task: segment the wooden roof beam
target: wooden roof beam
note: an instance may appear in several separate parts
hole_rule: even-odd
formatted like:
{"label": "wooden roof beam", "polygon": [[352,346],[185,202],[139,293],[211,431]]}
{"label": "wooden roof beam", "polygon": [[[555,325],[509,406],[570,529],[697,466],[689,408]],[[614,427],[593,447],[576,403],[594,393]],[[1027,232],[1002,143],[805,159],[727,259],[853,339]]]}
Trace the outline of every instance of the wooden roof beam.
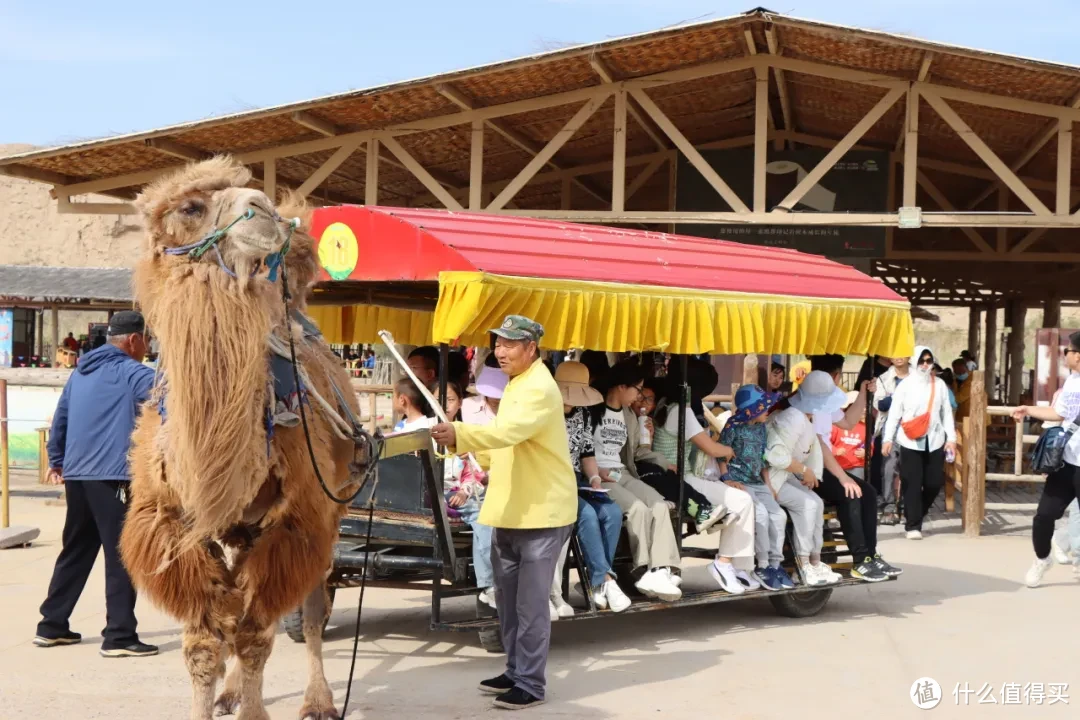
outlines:
{"label": "wooden roof beam", "polygon": [[[956,208],[928,177],[921,170],[917,170],[917,182],[938,205],[941,210],[955,212]],[[979,250],[985,253],[990,253],[994,251],[983,237],[975,229],[968,227],[959,228],[974,244]]]}
{"label": "wooden roof beam", "polygon": [[[928,51],[923,54],[917,77],[917,82],[926,82],[930,68],[934,58],[934,54]],[[895,145],[895,151],[900,152],[903,148],[906,136],[906,124],[902,123],[898,138]],[[910,93],[907,101],[911,100]]]}
{"label": "wooden roof beam", "polygon": [[17,164],[0,166],[0,175],[7,176],[44,183],[60,186],[73,184],[79,182],[79,179],[68,175],[27,165]]}
{"label": "wooden roof beam", "polygon": [[143,141],[145,146],[167,155],[189,161],[197,162],[209,158],[212,154],[189,145],[166,138],[150,138]]}
{"label": "wooden roof beam", "polygon": [[[632,99],[628,98],[627,112],[653,141],[660,150],[668,149],[668,145],[664,140],[662,135],[656,128],[644,115]],[[590,65],[603,82],[609,84],[617,82],[604,61],[598,55],[594,54],[589,57]]]}
{"label": "wooden roof beam", "polygon": [[[1059,122],[1051,121],[1044,132],[1015,159],[1009,166],[1013,172],[1018,172],[1029,162],[1058,134]],[[968,209],[973,209],[979,205],[995,191],[1005,186],[1000,179],[992,183],[971,201],[967,205]],[[1080,93],[1076,93],[1069,102],[1069,108],[1080,108]]]}
{"label": "wooden roof beam", "polygon": [[[791,131],[795,130],[794,118],[789,96],[789,92],[783,69],[774,68],[781,108],[782,117],[784,122],[784,130]],[[781,54],[777,40],[774,26],[768,25],[765,30],[768,50],[770,55],[776,56]],[[781,149],[784,141],[778,138],[776,144],[777,149]]]}
{"label": "wooden roof beam", "polygon": [[295,123],[313,131],[328,137],[332,137],[341,134],[341,130],[333,123],[318,117],[307,111],[297,111],[290,114],[290,119]]}
{"label": "wooden roof beam", "polygon": [[[500,121],[493,119],[486,119],[484,123],[508,141],[534,158],[539,154],[542,148],[519,132],[510,128]],[[449,85],[441,84],[436,86],[437,92],[464,111],[473,111],[477,109],[476,104],[459,90]],[[576,178],[572,181],[583,190],[604,203],[609,203],[612,198],[597,190],[585,181]],[[564,168],[551,159],[546,166],[559,172]]]}
{"label": "wooden roof beam", "polygon": [[950,106],[938,91],[923,87],[920,93],[937,113],[1015,194],[1035,215],[1050,216],[1052,213],[997,155],[985,143]]}

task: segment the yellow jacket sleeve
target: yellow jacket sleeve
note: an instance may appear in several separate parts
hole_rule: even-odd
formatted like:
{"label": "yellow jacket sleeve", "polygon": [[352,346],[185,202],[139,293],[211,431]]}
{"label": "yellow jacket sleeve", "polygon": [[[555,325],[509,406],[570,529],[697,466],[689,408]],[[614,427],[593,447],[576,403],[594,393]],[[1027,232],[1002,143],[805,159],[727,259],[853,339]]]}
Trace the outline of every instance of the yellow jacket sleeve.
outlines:
{"label": "yellow jacket sleeve", "polygon": [[524,387],[516,395],[513,411],[499,414],[494,423],[484,426],[467,425],[459,422],[454,423],[457,439],[457,449],[458,453],[492,450],[514,446],[533,437],[549,422],[553,413],[551,403],[544,403],[545,395],[541,388]]}

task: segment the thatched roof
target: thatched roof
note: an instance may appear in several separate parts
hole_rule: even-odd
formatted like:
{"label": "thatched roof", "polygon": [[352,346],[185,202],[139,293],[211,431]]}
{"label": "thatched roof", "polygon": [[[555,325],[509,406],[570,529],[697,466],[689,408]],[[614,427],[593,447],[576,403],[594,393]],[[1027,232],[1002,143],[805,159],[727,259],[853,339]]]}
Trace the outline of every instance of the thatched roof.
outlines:
{"label": "thatched roof", "polygon": [[[1080,68],[916,39],[909,37],[794,18],[758,9],[744,14],[580,46],[454,72],[137,133],[0,158],[1,173],[64,185],[151,171],[180,164],[182,154],[239,153],[323,140],[329,135],[418,125],[418,131],[396,136],[403,147],[439,180],[463,188],[469,183],[470,124],[442,124],[438,121],[462,113],[452,96],[478,109],[601,85],[600,65],[614,82],[745,56],[752,51],[916,81],[926,64],[925,78],[937,84],[1059,106],[1072,106],[1080,93]],[[657,87],[651,94],[658,107],[696,144],[752,134],[754,122],[754,71],[747,70]],[[800,133],[820,137],[840,137],[874,105],[884,91],[868,86],[788,70],[784,76],[790,112]],[[541,148],[578,108],[574,103],[506,116],[498,121],[508,133],[485,130],[484,179],[489,182],[513,177],[532,157],[506,135]],[[1019,157],[1049,127],[1046,117],[956,102],[957,111],[1000,157]],[[610,99],[555,156],[560,166],[575,167],[610,159],[613,122]],[[938,161],[980,166],[979,158],[926,106],[920,140],[920,154]],[[312,195],[316,200],[363,203],[366,160],[359,151],[330,175]],[[382,204],[423,206],[424,187],[383,149],[380,189]],[[277,159],[277,182],[296,187],[335,152],[333,147]],[[878,122],[861,144],[892,149],[900,133],[904,111],[898,104]],[[514,200],[522,208],[559,208],[559,182],[532,182]],[[1056,145],[1051,141],[1025,165],[1024,174],[1051,183],[1055,178]],[[637,123],[630,123],[627,155],[641,155],[657,148]],[[649,209],[666,195],[662,173],[636,196],[634,205]],[[950,194],[977,197],[988,180],[950,176]],[[599,197],[610,192],[610,171],[587,178]],[[582,191],[574,207],[587,208],[598,199]],[[119,197],[130,197],[139,184],[109,191]],[[1080,181],[1080,157],[1071,166]]]}
{"label": "thatched roof", "polygon": [[0,265],[0,303],[6,300],[45,303],[75,304],[79,303],[118,304],[132,303],[132,270],[112,268],[78,268]]}

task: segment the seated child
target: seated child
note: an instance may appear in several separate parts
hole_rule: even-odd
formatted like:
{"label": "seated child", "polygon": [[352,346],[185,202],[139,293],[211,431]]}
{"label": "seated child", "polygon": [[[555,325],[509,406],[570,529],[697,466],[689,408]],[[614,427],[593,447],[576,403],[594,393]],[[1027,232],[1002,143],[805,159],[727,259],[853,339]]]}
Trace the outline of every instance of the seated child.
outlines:
{"label": "seated child", "polygon": [[[458,517],[472,528],[472,554],[477,586],[480,591],[478,600],[496,610],[493,570],[491,560],[491,547],[492,527],[477,522],[487,485],[487,475],[478,458],[469,453],[446,459],[444,469],[444,489],[449,517]],[[455,381],[447,385],[447,395],[445,403],[447,417],[454,421],[461,416],[463,391]]]}
{"label": "seated child", "polygon": [[401,419],[394,427],[394,432],[404,432],[433,427],[437,421],[424,396],[409,377],[399,379],[394,387],[393,404],[396,411],[401,415]]}
{"label": "seated child", "polygon": [[755,512],[755,528],[754,541],[756,568],[755,575],[765,588],[773,591],[794,588],[794,583],[781,566],[787,516],[778,503],[769,482],[769,471],[764,458],[768,441],[768,435],[765,424],[770,410],[779,399],[779,394],[767,394],[757,386],[745,385],[738,389],[734,399],[735,409],[725,425],[720,437],[720,442],[733,448],[736,456],[728,461],[725,480],[734,483],[753,497]]}

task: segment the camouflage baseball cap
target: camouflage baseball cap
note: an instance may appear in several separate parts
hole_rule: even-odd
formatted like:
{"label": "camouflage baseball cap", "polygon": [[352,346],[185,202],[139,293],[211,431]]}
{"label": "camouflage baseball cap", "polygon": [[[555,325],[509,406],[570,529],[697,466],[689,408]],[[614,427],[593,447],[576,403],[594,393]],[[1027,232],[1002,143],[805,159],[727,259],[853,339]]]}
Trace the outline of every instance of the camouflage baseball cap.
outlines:
{"label": "camouflage baseball cap", "polygon": [[511,315],[506,317],[500,328],[490,330],[489,332],[505,339],[519,341],[529,341],[538,342],[544,334],[543,327],[532,319],[518,315]]}

